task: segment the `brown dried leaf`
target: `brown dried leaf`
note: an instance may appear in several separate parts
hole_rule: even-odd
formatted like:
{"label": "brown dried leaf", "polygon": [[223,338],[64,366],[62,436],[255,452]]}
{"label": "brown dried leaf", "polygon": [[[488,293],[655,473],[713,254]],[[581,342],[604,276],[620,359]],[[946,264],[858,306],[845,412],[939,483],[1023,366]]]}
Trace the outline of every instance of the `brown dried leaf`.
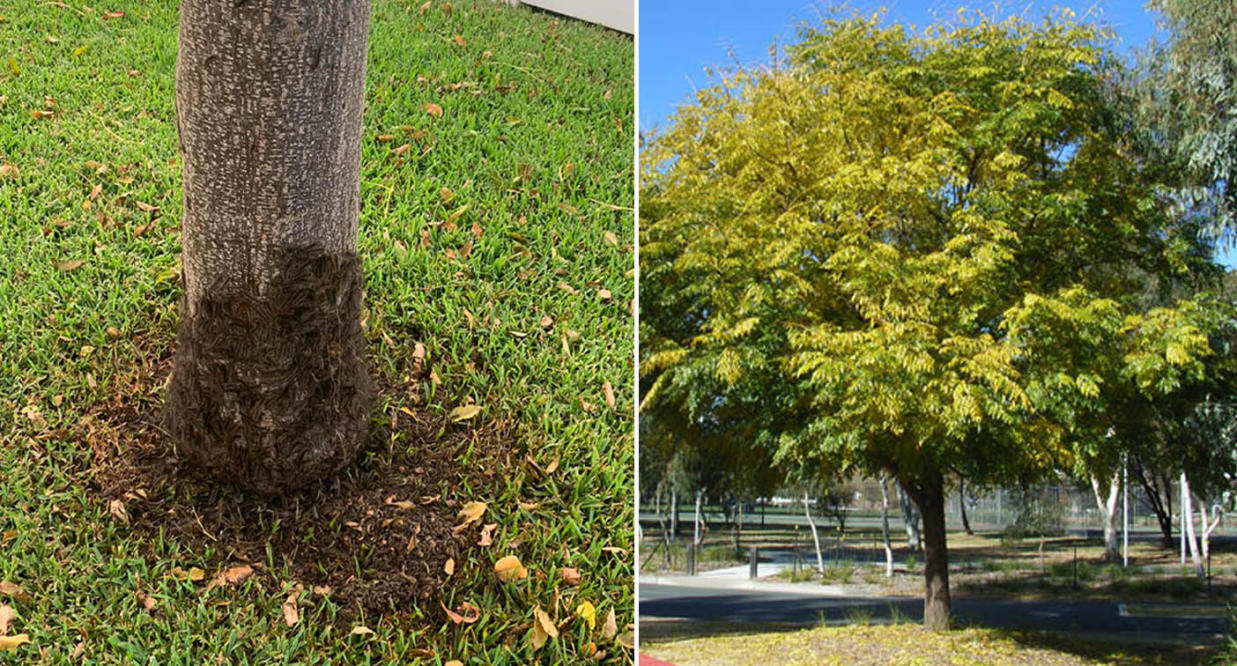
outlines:
{"label": "brown dried leaf", "polygon": [[433,117],[437,118],[443,116],[443,107],[437,104],[433,103],[426,103],[424,107],[427,113]]}
{"label": "brown dried leaf", "polygon": [[560,579],[565,585],[572,586],[578,585],[581,581],[581,575],[577,569],[566,567],[560,568]]}
{"label": "brown dried leaf", "polygon": [[153,613],[157,605],[156,600],[143,592],[139,590],[136,595],[138,600],[147,611]]}
{"label": "brown dried leaf", "polygon": [[428,0],[420,6],[419,9],[420,13],[423,13],[429,9],[431,5],[431,1]]}
{"label": "brown dried leaf", "polygon": [[100,194],[102,189],[101,184],[95,184],[92,188],[88,196],[89,200],[96,200]]}
{"label": "brown dried leaf", "polygon": [[151,212],[159,210],[159,208],[141,201],[137,201],[135,204],[138,208],[144,212]]}
{"label": "brown dried leaf", "polygon": [[608,612],[602,626],[602,634],[607,639],[612,639],[617,633],[618,629],[616,620],[616,616],[614,608],[611,608]]}
{"label": "brown dried leaf", "polygon": [[635,644],[634,632],[630,631],[626,631],[616,637],[616,643],[625,648],[630,650],[634,650]]}
{"label": "brown dried leaf", "polygon": [[444,564],[443,570],[447,577],[451,577],[453,575],[455,568],[455,562],[453,558],[449,558]]}
{"label": "brown dried leaf", "polygon": [[290,627],[294,626],[299,621],[299,612],[297,606],[300,590],[294,590],[288,596],[282,605],[282,613],[285,624]]}
{"label": "brown dried leaf", "polygon": [[237,565],[220,571],[212,580],[206,589],[210,590],[216,587],[239,584],[253,575],[254,571],[252,567],[248,565]]}
{"label": "brown dried leaf", "polygon": [[612,410],[616,408],[616,399],[612,384],[608,381],[603,382],[603,392],[605,401],[608,407],[612,409]]}
{"label": "brown dried leaf", "polygon": [[466,41],[462,36],[457,34],[452,39],[457,45],[462,47],[466,45]]}
{"label": "brown dried leaf", "polygon": [[10,163],[7,163],[0,165],[0,178],[6,177],[13,178],[17,178],[19,174],[19,169],[14,165]]}
{"label": "brown dried leaf", "polygon": [[110,11],[102,14],[102,20],[106,21],[110,19],[117,19],[122,18],[126,15],[124,11]]}
{"label": "brown dried leaf", "polygon": [[475,605],[469,602],[463,602],[458,608],[460,612],[456,612],[446,608],[440,600],[440,605],[454,624],[471,624],[477,622],[480,617],[480,609]]}
{"label": "brown dried leaf", "polygon": [[483,525],[477,545],[481,547],[485,547],[491,545],[492,541],[492,534],[494,530],[498,526],[497,522]]}
{"label": "brown dried leaf", "polygon": [[17,616],[13,608],[7,605],[0,604],[0,636],[3,636],[7,635],[13,619]]}
{"label": "brown dried leaf", "polygon": [[129,525],[129,516],[125,507],[124,502],[119,499],[114,499],[109,504],[109,512],[113,518],[125,525]]}
{"label": "brown dried leaf", "polygon": [[600,289],[597,293],[598,299],[604,303],[608,302],[612,299],[612,294],[609,290],[605,289]]}
{"label": "brown dried leaf", "polygon": [[76,259],[74,260],[70,260],[54,262],[56,268],[62,271],[71,271],[79,268],[86,263],[85,260]]}

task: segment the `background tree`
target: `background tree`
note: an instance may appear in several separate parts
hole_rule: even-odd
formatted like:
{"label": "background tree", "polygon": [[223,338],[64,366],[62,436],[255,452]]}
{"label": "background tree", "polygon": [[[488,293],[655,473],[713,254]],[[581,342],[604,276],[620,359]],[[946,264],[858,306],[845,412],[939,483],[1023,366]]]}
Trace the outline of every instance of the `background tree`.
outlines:
{"label": "background tree", "polygon": [[184,291],[175,363],[165,407],[169,428],[179,453],[216,477],[264,493],[277,493],[310,484],[351,462],[367,437],[370,393],[361,327],[362,273],[356,252],[359,214],[361,130],[370,6],[368,0],[263,0],[249,3],[185,0],[181,4],[176,96],[183,178],[182,257]]}
{"label": "background tree", "polygon": [[1169,307],[1145,317],[1124,266],[1154,274],[1187,272],[1195,236],[1182,237],[1168,221],[1156,188],[1133,160],[1106,90],[1109,61],[1101,32],[1063,15],[1040,24],[971,17],[915,35],[873,19],[827,20],[821,29],[804,28],[785,61],[760,71],[739,69],[680,109],[671,126],[646,146],[641,215],[643,276],[672,308],[688,299],[698,306],[677,337],[660,338],[642,364],[656,374],[644,404],[667,401],[687,410],[702,376],[752,392],[750,377],[781,374],[775,388],[762,393],[771,414],[767,427],[783,452],[825,460],[841,474],[889,472],[924,514],[925,626],[946,629],[950,609],[944,511],[948,469],[978,484],[1033,477],[1069,463],[1068,428],[1057,405],[1097,394],[1102,367],[1058,368],[1043,350],[1109,344],[1128,351],[1121,359],[1134,379],[1155,387],[1163,369],[1188,365],[1206,351],[1206,340],[1186,314]]}

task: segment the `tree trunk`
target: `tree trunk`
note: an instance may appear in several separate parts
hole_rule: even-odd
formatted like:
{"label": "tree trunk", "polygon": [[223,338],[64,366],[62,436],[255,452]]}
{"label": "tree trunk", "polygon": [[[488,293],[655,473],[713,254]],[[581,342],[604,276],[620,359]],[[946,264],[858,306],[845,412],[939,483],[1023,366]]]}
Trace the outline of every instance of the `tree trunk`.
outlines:
{"label": "tree trunk", "polygon": [[1154,471],[1148,472],[1140,461],[1135,460],[1134,473],[1136,478],[1143,489],[1149,506],[1156,516],[1161,532],[1162,542],[1165,548],[1173,548],[1171,497],[1171,486],[1167,473],[1157,476]]}
{"label": "tree trunk", "polygon": [[1189,553],[1195,567],[1196,573],[1199,577],[1203,577],[1205,573],[1194,527],[1193,512],[1191,505],[1192,496],[1186,475],[1182,471],[1181,480],[1183,505],[1181,509],[1181,515],[1183,519],[1186,539],[1188,544]]}
{"label": "tree trunk", "polygon": [[819,572],[823,573],[823,557],[817,528],[815,524],[809,503],[809,494],[805,489],[803,499],[806,517],[813,536],[815,551]]}
{"label": "tree trunk", "polygon": [[896,486],[908,542],[908,548],[912,553],[919,552],[921,537],[919,529],[920,511],[912,502],[903,485],[899,482]]}
{"label": "tree trunk", "polygon": [[671,489],[670,508],[671,515],[670,522],[670,542],[675,541],[679,531],[680,515],[678,500],[678,493],[676,489]]}
{"label": "tree trunk", "polygon": [[889,500],[886,476],[882,473],[879,478],[882,501],[881,513],[882,525],[882,535],[886,564],[886,577],[892,577],[894,565],[893,551],[891,543],[889,523]]}
{"label": "tree trunk", "polygon": [[912,494],[923,518],[923,539],[925,587],[924,616],[924,628],[932,631],[944,631],[950,628],[951,605],[948,574],[948,558],[945,522],[945,499],[942,475],[937,471],[926,473],[914,483],[904,486],[908,494]]}
{"label": "tree trunk", "polygon": [[1098,474],[1090,473],[1090,480],[1094,495],[1103,520],[1104,556],[1105,560],[1113,562],[1121,558],[1119,537],[1117,525],[1117,503],[1120,493],[1120,471],[1116,470],[1108,484],[1106,498]]}
{"label": "tree trunk", "polygon": [[959,481],[959,504],[961,519],[965,532],[968,536],[974,534],[968,519],[966,511],[965,491],[964,486],[964,480],[960,478]]}
{"label": "tree trunk", "polygon": [[744,505],[741,499],[737,500],[735,526],[733,544],[737,553],[741,547],[741,535],[743,527],[743,518]]}
{"label": "tree trunk", "polygon": [[176,83],[176,101],[183,175],[182,256],[184,291],[174,366],[164,416],[179,454],[216,478],[264,494],[279,494],[327,477],[351,462],[367,437],[371,399],[360,323],[362,278],[357,246],[360,186],[361,127],[369,17],[369,0],[182,0]]}
{"label": "tree trunk", "polygon": [[693,542],[693,547],[698,547],[702,540],[701,529],[701,514],[703,495],[703,490],[697,487],[695,501],[694,527]]}

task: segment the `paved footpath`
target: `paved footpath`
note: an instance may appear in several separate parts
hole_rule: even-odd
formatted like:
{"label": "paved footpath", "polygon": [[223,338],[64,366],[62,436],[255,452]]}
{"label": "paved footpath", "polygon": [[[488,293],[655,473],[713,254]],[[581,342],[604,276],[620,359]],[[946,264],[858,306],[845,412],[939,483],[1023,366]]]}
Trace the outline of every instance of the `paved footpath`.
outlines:
{"label": "paved footpath", "polygon": [[[675,619],[745,623],[786,623],[816,625],[823,619],[840,624],[858,612],[876,622],[897,614],[918,621],[922,616],[921,598],[859,596],[841,586],[750,581],[733,576],[717,575],[706,577],[640,577],[640,618]],[[954,598],[953,614],[962,623],[991,627],[1016,628],[1114,636],[1127,640],[1192,643],[1220,641],[1229,628],[1227,612],[1223,604],[1135,603],[1059,600],[1036,601]]]}

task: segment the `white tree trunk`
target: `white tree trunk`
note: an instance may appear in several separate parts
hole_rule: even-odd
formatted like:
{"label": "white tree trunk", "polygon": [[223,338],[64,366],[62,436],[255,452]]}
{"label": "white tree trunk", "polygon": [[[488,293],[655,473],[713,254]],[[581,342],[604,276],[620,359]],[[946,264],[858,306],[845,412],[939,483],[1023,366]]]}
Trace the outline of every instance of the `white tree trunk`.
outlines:
{"label": "white tree trunk", "polygon": [[670,500],[670,528],[669,539],[671,543],[676,540],[679,529],[679,524],[680,514],[678,502],[678,491],[672,488]]}
{"label": "white tree trunk", "polygon": [[369,0],[182,0],[175,92],[183,177],[182,256],[184,291],[176,359],[167,399],[166,420],[178,453],[217,477],[269,495],[312,483],[351,462],[369,434],[369,386],[360,321],[362,277],[357,251],[362,120],[370,7]]}
{"label": "white tree trunk", "polygon": [[1204,568],[1195,532],[1193,518],[1193,510],[1191,504],[1193,498],[1189,488],[1187,477],[1182,473],[1183,501],[1182,514],[1185,519],[1185,532],[1189,550],[1196,572],[1201,578],[1204,574]]}
{"label": "white tree trunk", "polygon": [[1202,558],[1204,563],[1209,562],[1209,548],[1210,536],[1218,525],[1222,514],[1219,512],[1219,506],[1213,507],[1212,516],[1210,522],[1208,518],[1205,500],[1200,499],[1199,506],[1200,521],[1202,528],[1201,542]]}
{"label": "white tree trunk", "polygon": [[695,505],[694,528],[693,545],[697,547],[700,545],[702,537],[701,532],[701,515],[703,492],[699,487],[696,492]]}
{"label": "white tree trunk", "polygon": [[805,489],[803,497],[803,502],[806,516],[813,538],[818,568],[818,571],[823,573],[823,557],[817,528],[814,521],[809,502],[809,494]]}
{"label": "white tree trunk", "polygon": [[1120,469],[1113,473],[1108,485],[1106,494],[1098,476],[1094,471],[1090,475],[1090,481],[1103,523],[1104,556],[1107,561],[1116,561],[1120,556],[1120,542],[1117,523],[1117,504],[1120,497]]}
{"label": "white tree trunk", "polygon": [[882,473],[879,479],[882,499],[881,515],[882,521],[882,537],[885,555],[886,567],[886,576],[891,578],[893,574],[894,564],[893,551],[891,541],[889,523],[889,498],[887,488],[887,481],[885,475]]}
{"label": "white tree trunk", "polygon": [[919,552],[921,541],[919,525],[920,517],[919,509],[912,501],[905,489],[898,482],[896,486],[907,537],[908,546],[911,552]]}

